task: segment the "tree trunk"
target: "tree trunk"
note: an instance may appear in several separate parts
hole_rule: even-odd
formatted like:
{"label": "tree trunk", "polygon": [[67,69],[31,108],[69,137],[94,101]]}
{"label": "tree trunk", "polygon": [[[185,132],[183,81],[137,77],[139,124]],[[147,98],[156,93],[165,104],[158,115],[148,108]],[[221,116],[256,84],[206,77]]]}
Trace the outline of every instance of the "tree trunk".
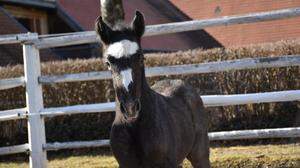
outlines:
{"label": "tree trunk", "polygon": [[124,21],[125,17],[125,12],[124,12],[122,0],[100,0],[101,4],[101,14],[103,19],[109,26],[113,27],[117,22]]}

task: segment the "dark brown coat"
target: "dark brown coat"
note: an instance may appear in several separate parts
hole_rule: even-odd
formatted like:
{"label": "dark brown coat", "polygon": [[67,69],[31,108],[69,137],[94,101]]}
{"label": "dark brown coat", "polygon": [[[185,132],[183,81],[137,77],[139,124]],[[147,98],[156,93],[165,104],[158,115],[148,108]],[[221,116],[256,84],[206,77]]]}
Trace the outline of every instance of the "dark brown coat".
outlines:
{"label": "dark brown coat", "polygon": [[[178,168],[186,157],[192,164],[195,168],[209,168],[209,149],[207,129],[207,117],[203,107],[202,100],[195,90],[180,80],[166,80],[158,82],[152,89],[148,85],[145,74],[144,61],[144,57],[140,44],[140,39],[144,32],[145,28],[143,15],[138,11],[130,27],[120,25],[110,28],[100,17],[96,24],[96,30],[100,36],[105,49],[105,53],[104,60],[112,72],[114,88],[116,93],[116,115],[111,132],[111,146],[114,154],[121,168]],[[131,81],[124,87],[124,79]],[[123,71],[127,71],[127,76],[122,75]],[[130,51],[131,55],[126,55],[127,51]],[[109,50],[112,45],[114,50]],[[123,51],[125,55],[120,55]],[[113,53],[117,53],[114,57]]]}

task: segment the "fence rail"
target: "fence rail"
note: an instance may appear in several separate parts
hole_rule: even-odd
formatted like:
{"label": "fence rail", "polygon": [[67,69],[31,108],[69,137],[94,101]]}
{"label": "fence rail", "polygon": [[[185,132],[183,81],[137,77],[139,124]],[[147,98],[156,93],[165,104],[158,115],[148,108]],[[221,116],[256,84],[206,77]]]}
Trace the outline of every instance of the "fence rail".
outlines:
{"label": "fence rail", "polygon": [[18,78],[4,79],[0,79],[0,90],[4,90],[13,88],[23,86],[25,86],[25,82],[24,77],[20,77]]}
{"label": "fence rail", "polygon": [[1,147],[0,150],[0,156],[3,155],[7,155],[21,153],[28,152],[29,150],[29,144],[22,144],[24,145],[20,145],[5,147]]}
{"label": "fence rail", "polygon": [[79,114],[84,113],[96,113],[107,112],[111,112],[115,110],[115,103],[113,102],[109,103],[101,103],[97,104],[81,105],[70,106],[66,107],[50,108],[45,109],[40,111],[40,114],[45,117],[51,117],[63,115]]}
{"label": "fence rail", "polygon": [[26,118],[27,114],[26,112],[26,108],[21,108],[23,109],[17,109],[4,111],[0,111],[0,121],[6,121],[20,119]]}
{"label": "fence rail", "polygon": [[57,142],[53,143],[47,143],[44,148],[45,150],[49,151],[65,149],[73,149],[82,148],[99,147],[105,147],[109,146],[109,140],[97,140],[93,141],[85,141],[69,142],[65,142],[61,143]]}
{"label": "fence rail", "polygon": [[[157,25],[147,26],[145,34],[146,36],[150,36],[166,34],[197,30],[198,30],[210,27],[221,26],[226,26],[235,24],[239,24],[260,22],[276,20],[289,18],[293,17],[300,16],[300,8],[288,8],[290,9],[273,10],[273,11],[253,13],[249,14],[233,16],[226,16],[218,18],[202,20],[186,21],[187,22],[172,23]],[[41,49],[46,48],[74,45],[90,43],[94,43],[98,41],[96,37],[96,33],[93,31],[89,31],[85,32],[75,33],[70,33],[63,35],[56,34],[54,38],[53,35],[49,36],[41,36],[38,40],[26,34],[15,35],[9,36],[0,36],[0,44],[6,44],[21,43],[25,41],[31,41],[35,43],[37,48]]]}
{"label": "fence rail", "polygon": [[257,139],[276,138],[294,138],[299,137],[300,133],[300,127],[296,127],[294,128],[288,128],[268,129],[253,130],[233,131],[227,131],[221,132],[209,133],[209,137],[210,141],[225,140],[233,140],[252,139]]}
{"label": "fence rail", "polygon": [[[185,75],[192,74],[224,72],[224,71],[237,70],[255,69],[264,68],[276,68],[281,67],[300,66],[300,55],[284,55],[286,56],[274,57],[265,57],[251,58],[232,60],[217,62],[213,62],[197,64],[182,65],[168,66],[158,67],[146,68],[146,73],[147,77],[161,76],[172,75]],[[70,74],[51,76],[43,76],[39,77],[39,82],[43,84],[49,84],[67,82],[91,81],[94,80],[104,80],[111,79],[111,73],[108,71],[101,71],[99,72],[90,72],[86,73]],[[4,79],[0,80],[0,90],[3,90],[23,86],[25,85],[24,77],[20,77],[18,78],[8,79]]]}
{"label": "fence rail", "polygon": [[[52,35],[45,35],[39,36],[35,33],[0,36],[0,44],[12,44],[21,43],[23,46],[25,73],[24,77],[0,80],[0,90],[22,86],[26,85],[26,108],[6,111],[0,111],[0,121],[25,118],[25,116],[28,120],[28,130],[29,144],[0,148],[0,155],[20,153],[30,151],[30,167],[47,167],[47,159],[46,150],[55,150],[71,148],[106,146],[109,144],[109,140],[104,140],[80,142],[46,143],[44,118],[62,115],[71,114],[105,112],[113,111],[115,107],[115,103],[108,103],[52,108],[43,108],[42,84],[48,84],[64,82],[110,79],[111,75],[108,71],[76,74],[68,74],[60,76],[41,76],[39,54],[39,49],[98,42],[95,31],[88,32],[72,33]],[[291,56],[255,58],[198,64],[169,66],[163,67],[155,67],[147,69],[147,76],[176,75],[203,73],[210,73],[234,70],[277,67],[299,66],[300,60],[300,55]],[[203,29],[208,27],[259,22],[282,19],[300,16],[300,8],[294,8],[255,13],[236,16],[227,16],[219,18],[173,23],[158,25],[147,26],[146,31],[146,36],[150,36]],[[206,107],[234,105],[254,103],[280,102],[287,101],[300,101],[300,90],[292,90],[288,91],[231,95],[221,95],[201,96]],[[226,140],[241,139],[264,138],[281,138],[300,137],[300,127],[295,128],[283,128],[273,129],[253,130],[218,132],[209,133],[210,140]]]}
{"label": "fence rail", "polygon": [[[222,25],[226,26],[236,24],[251,23],[268,21],[281,19],[292,18],[290,17],[300,16],[300,8],[289,8],[291,9],[276,10],[268,12],[262,12],[250,14],[235,16],[227,16],[219,18],[214,19],[200,20],[189,21],[177,23],[172,23],[159,25],[147,26],[145,34],[146,36],[150,36],[166,34],[198,30],[210,27],[218,26],[222,26]],[[71,45],[76,45],[88,43],[93,43],[98,41],[95,32],[91,31],[92,32],[87,32],[75,35],[69,35],[60,37],[46,38],[40,40],[36,42],[36,46],[41,49],[46,48],[57,47]]]}
{"label": "fence rail", "polygon": [[263,103],[280,102],[295,101],[299,101],[300,99],[300,90],[294,90],[290,91],[282,91],[276,92],[256,93],[246,94],[226,95],[220,95],[202,96],[203,102],[206,107],[228,106],[233,105],[241,105],[248,104]]}
{"label": "fence rail", "polygon": [[[261,68],[273,68],[295,66],[300,66],[300,55],[285,55],[287,56],[275,57],[269,57],[251,58],[232,60],[217,62],[213,62],[197,64],[178,65],[172,66],[154,67],[150,68],[146,68],[146,76],[149,77],[159,76],[174,75],[182,75],[206,73],[213,73],[234,70],[258,69]],[[100,72],[90,72],[86,73],[70,74],[51,76],[43,76],[39,77],[39,82],[43,84],[49,84],[67,82],[91,81],[94,80],[104,80],[111,79],[111,73],[108,71],[102,71]]]}
{"label": "fence rail", "polygon": [[[292,91],[285,91],[277,92],[259,93],[248,94],[226,95],[219,95],[205,96],[201,96],[202,100],[203,100],[204,106],[209,107],[226,106],[233,105],[238,105],[254,103],[261,103],[278,102],[295,101],[300,100],[300,90],[296,90]],[[51,108],[45,109],[40,112],[42,116],[49,117],[57,116],[62,115],[67,115],[85,113],[111,112],[115,110],[115,103],[113,102],[111,103],[105,103],[85,105],[81,105],[65,107]]]}
{"label": "fence rail", "polygon": [[[205,107],[215,107],[222,106],[239,105],[259,103],[283,102],[292,101],[300,101],[300,90],[292,90],[290,91],[280,91],[276,92],[256,93],[245,94],[223,95],[211,95],[201,96]],[[109,103],[104,103],[84,105],[79,105],[63,107],[49,108],[42,109],[39,113],[33,114],[27,114],[26,109],[22,109],[12,110],[0,112],[0,121],[12,120],[25,118],[31,115],[32,116],[38,115],[44,117],[51,117],[65,115],[69,115],[85,113],[94,113],[113,112],[115,109],[115,102],[111,102]]]}
{"label": "fence rail", "polygon": [[[27,34],[23,33],[25,34],[21,34],[7,35],[0,35],[0,45],[3,44],[12,44],[21,43],[29,41],[35,40],[37,39],[37,34],[35,33],[25,33]],[[32,34],[35,34],[36,36],[32,36]]]}
{"label": "fence rail", "polygon": [[[254,139],[280,138],[295,138],[299,137],[300,131],[300,127],[295,127],[293,128],[284,128],[266,129],[246,130],[232,131],[216,132],[212,132],[208,134],[209,138],[210,141],[231,140]],[[109,147],[110,145],[110,141],[108,140],[96,140],[92,141],[87,141],[65,142],[59,142],[49,143],[45,144],[43,148],[48,151],[55,151],[65,149],[91,148],[92,147]],[[23,145],[14,146],[8,147],[4,147],[0,148],[0,156],[4,155],[28,152],[29,148],[27,143]]]}

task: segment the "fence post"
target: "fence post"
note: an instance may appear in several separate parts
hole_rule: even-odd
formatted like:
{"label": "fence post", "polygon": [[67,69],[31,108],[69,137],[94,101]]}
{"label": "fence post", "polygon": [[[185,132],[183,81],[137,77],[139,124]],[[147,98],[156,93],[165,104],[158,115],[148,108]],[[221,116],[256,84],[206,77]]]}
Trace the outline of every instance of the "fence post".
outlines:
{"label": "fence post", "polygon": [[[40,112],[43,108],[43,99],[42,86],[38,83],[38,78],[41,74],[40,59],[39,51],[33,44],[29,43],[23,44],[24,64],[25,77],[26,87],[26,102],[28,113],[28,135],[30,154],[30,168],[47,168],[47,154],[43,147],[46,143],[44,119],[39,115]],[[38,38],[37,34],[32,34],[32,36],[36,36]]]}

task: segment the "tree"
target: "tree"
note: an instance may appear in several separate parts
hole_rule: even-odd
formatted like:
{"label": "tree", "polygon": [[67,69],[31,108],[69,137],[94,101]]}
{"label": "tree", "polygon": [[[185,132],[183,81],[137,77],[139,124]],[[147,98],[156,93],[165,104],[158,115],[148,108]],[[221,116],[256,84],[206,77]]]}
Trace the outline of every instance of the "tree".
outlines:
{"label": "tree", "polygon": [[125,17],[125,12],[124,12],[122,0],[100,0],[101,4],[101,14],[103,19],[106,23],[112,27],[118,22],[123,21],[124,21]]}

